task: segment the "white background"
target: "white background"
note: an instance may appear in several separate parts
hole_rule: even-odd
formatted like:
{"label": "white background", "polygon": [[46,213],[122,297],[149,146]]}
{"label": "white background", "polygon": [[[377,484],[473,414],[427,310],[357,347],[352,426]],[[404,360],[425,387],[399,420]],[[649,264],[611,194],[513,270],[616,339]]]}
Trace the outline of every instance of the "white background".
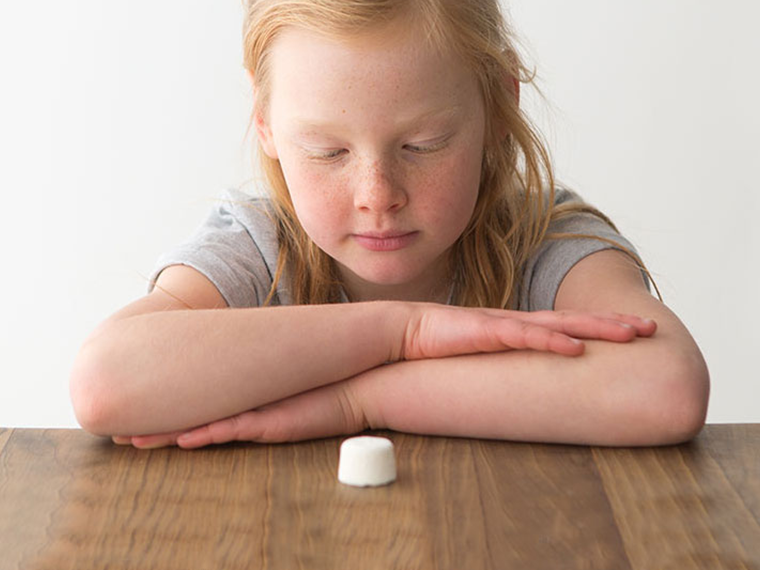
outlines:
{"label": "white background", "polygon": [[[100,320],[145,293],[146,278],[159,254],[189,236],[205,217],[219,191],[251,178],[250,144],[244,143],[251,94],[242,65],[241,33],[242,9],[239,1],[174,0],[121,2],[44,0],[3,4],[0,12],[0,189],[2,193],[0,312],[0,427],[77,427],[69,400],[68,374],[78,347]],[[668,304],[692,331],[708,362],[713,383],[708,422],[759,422],[760,413],[754,357],[758,348],[758,204],[755,169],[760,162],[760,79],[757,72],[760,43],[754,25],[760,18],[757,4],[735,0],[717,3],[694,0],[642,0],[638,2],[525,0],[509,2],[509,11],[548,103],[525,87],[522,101],[549,141],[559,177],[614,220],[647,261]]]}

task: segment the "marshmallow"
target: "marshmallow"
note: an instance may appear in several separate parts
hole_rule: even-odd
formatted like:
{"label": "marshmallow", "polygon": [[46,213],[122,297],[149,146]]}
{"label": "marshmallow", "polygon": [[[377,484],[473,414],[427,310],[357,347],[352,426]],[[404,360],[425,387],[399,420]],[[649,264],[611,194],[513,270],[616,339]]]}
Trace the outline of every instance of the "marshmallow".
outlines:
{"label": "marshmallow", "polygon": [[396,464],[393,444],[389,439],[371,436],[361,436],[344,440],[341,445],[338,473],[338,480],[342,483],[349,485],[362,487],[383,485],[393,482],[396,478]]}

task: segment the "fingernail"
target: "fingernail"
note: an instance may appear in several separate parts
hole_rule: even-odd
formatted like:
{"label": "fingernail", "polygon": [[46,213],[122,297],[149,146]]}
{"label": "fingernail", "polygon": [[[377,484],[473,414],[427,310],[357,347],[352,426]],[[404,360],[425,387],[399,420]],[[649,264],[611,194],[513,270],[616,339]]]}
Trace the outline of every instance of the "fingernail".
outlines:
{"label": "fingernail", "polygon": [[134,446],[139,449],[146,449],[144,450],[154,449],[167,446],[164,442],[142,443],[138,440],[133,442]]}

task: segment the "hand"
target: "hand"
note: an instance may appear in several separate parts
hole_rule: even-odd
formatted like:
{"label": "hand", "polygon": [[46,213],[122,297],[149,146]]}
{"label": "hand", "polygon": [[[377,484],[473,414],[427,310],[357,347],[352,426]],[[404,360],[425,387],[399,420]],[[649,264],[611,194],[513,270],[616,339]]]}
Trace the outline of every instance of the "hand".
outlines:
{"label": "hand", "polygon": [[351,380],[346,380],[304,392],[277,402],[190,430],[143,436],[113,436],[113,442],[120,444],[130,444],[142,450],[174,445],[189,449],[234,441],[252,441],[266,443],[296,441],[356,433],[367,429],[369,425],[351,386]]}
{"label": "hand", "polygon": [[401,345],[399,360],[407,360],[444,357],[465,354],[523,349],[549,351],[576,357],[584,352],[584,344],[577,339],[594,339],[618,342],[628,342],[637,336],[651,336],[658,327],[654,321],[617,313],[591,313],[572,311],[542,311],[532,312],[443,306],[430,304],[417,304],[409,321]]}

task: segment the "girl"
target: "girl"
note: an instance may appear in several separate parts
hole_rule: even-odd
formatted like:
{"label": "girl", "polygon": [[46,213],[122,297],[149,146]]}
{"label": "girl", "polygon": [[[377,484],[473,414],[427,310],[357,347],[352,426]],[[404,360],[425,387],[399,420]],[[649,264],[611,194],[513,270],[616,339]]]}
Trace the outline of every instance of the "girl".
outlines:
{"label": "girl", "polygon": [[709,374],[698,347],[680,320],[649,292],[643,264],[609,219],[568,190],[556,187],[547,151],[519,108],[519,83],[531,82],[495,0],[249,0],[244,27],[245,66],[251,77],[255,101],[252,116],[268,199],[230,190],[192,240],[159,259],[147,295],[117,312],[98,327],[81,347],[71,374],[71,394],[78,420],[86,430],[143,448],[173,445],[190,448],[236,440],[274,442],[331,436],[381,428],[426,434],[598,445],[657,445],[693,439],[704,423],[709,393]]}

